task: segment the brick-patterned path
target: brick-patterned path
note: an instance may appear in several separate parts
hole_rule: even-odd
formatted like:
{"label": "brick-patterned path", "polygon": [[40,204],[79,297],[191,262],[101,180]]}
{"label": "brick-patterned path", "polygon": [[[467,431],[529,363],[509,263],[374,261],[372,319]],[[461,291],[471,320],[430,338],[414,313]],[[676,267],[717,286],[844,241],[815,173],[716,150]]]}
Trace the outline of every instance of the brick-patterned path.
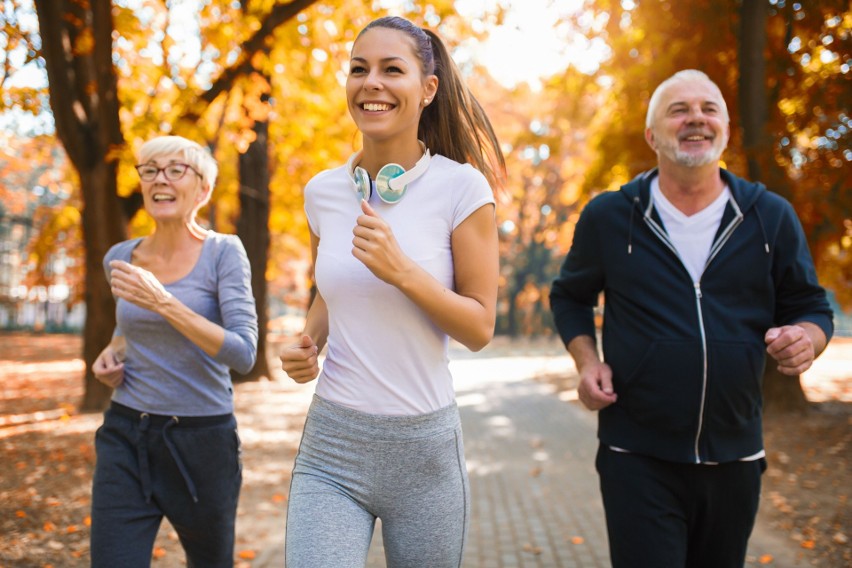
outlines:
{"label": "brick-patterned path", "polygon": [[[463,568],[603,568],[609,566],[605,525],[594,465],[596,416],[565,396],[558,397],[550,385],[533,377],[561,372],[570,373],[575,371],[569,356],[550,345],[511,350],[494,347],[475,355],[454,349],[451,362],[463,424],[466,456],[472,492],[472,520]],[[747,566],[758,566],[760,556],[771,553],[775,567],[799,566],[794,560],[795,551],[788,542],[758,525],[752,540]],[[283,566],[283,534],[275,545],[263,551],[251,565],[270,568]],[[378,526],[368,561],[368,568],[385,567],[381,545],[380,530]]]}

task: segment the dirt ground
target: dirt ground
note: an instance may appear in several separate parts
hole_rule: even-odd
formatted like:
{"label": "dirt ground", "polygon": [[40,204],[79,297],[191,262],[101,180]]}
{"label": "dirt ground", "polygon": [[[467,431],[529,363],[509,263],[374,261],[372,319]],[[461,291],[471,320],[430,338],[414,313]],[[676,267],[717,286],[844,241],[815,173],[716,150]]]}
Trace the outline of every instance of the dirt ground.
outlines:
{"label": "dirt ground", "polygon": [[[89,535],[92,473],[95,459],[93,445],[94,432],[102,421],[102,414],[78,414],[76,406],[83,394],[81,344],[78,336],[0,333],[0,544],[0,568],[72,568],[89,566]],[[244,475],[237,521],[236,567],[245,568],[266,548],[283,540],[289,474],[301,432],[307,400],[304,392],[282,393],[280,388],[270,389],[270,380],[237,385],[235,398],[242,442]],[[152,566],[167,568],[187,565],[175,532],[165,521],[156,541]]]}
{"label": "dirt ground", "polygon": [[[80,340],[77,336],[0,333],[0,567],[88,567],[90,484],[94,462],[93,435],[101,420],[101,414],[78,414],[75,407],[82,395]],[[852,338],[835,340],[813,371],[803,376],[803,385],[814,407],[804,416],[768,416],[765,423],[769,468],[764,479],[764,507],[770,508],[772,528],[797,542],[802,551],[797,566],[852,567],[852,555],[849,495],[852,485],[849,463],[852,427]],[[298,442],[306,402],[304,391],[283,392],[263,381],[236,386],[237,414],[240,421],[245,476],[238,517],[236,563],[239,568],[249,568],[261,551],[283,538],[289,472]],[[185,566],[175,532],[165,524],[156,542],[153,567]],[[562,378],[561,389],[572,390],[576,385]],[[777,566],[769,556],[760,563]]]}

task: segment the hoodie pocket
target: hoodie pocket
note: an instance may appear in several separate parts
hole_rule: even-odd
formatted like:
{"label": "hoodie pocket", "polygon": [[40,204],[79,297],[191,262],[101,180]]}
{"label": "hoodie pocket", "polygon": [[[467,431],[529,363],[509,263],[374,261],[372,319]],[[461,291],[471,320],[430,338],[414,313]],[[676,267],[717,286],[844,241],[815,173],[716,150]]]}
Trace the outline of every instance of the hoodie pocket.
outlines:
{"label": "hoodie pocket", "polygon": [[708,423],[717,428],[728,430],[738,430],[753,422],[759,416],[761,403],[761,378],[764,362],[763,350],[755,346],[739,342],[714,342],[708,344],[709,363],[706,414]]}
{"label": "hoodie pocket", "polygon": [[702,347],[698,341],[656,341],[650,345],[644,356],[621,386],[617,385],[618,403],[623,406],[634,421],[647,426],[675,431],[694,430],[698,417],[703,379]]}

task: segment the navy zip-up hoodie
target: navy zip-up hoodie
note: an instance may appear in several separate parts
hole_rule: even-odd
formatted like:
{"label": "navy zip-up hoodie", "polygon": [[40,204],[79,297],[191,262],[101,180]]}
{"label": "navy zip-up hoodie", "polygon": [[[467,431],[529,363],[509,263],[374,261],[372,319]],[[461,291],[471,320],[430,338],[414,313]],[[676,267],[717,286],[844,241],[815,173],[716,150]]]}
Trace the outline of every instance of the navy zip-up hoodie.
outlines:
{"label": "navy zip-up hoodie", "polygon": [[593,313],[600,291],[604,292],[603,354],[605,362],[611,367],[617,402],[600,411],[598,437],[605,444],[677,463],[723,463],[755,455],[763,449],[761,385],[765,362],[765,332],[772,327],[806,321],[817,324],[829,339],[833,332],[832,314],[823,289],[819,286],[803,231],[791,204],[761,184],[748,182],[722,169],[720,174],[732,192],[700,281],[694,283],[669,239],[650,198],[650,181],[658,171],[648,171],[616,191],[599,195],[589,202],[577,223],[572,247],[551,290],[550,300],[557,328],[565,345],[579,335],[595,336]]}

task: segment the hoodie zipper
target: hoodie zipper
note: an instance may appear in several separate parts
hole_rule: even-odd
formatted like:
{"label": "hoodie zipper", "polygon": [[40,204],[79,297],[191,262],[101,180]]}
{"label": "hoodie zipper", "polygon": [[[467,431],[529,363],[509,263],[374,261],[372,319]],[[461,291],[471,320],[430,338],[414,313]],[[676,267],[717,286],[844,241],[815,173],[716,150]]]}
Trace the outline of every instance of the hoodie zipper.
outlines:
{"label": "hoodie zipper", "polygon": [[[703,431],[708,377],[708,360],[706,335],[703,317],[701,281],[704,273],[711,262],[730,238],[734,231],[741,223],[744,215],[735,200],[731,197],[729,201],[736,215],[713,244],[698,281],[693,282],[696,301],[696,309],[701,340],[702,356],[702,386],[697,429],[694,441],[695,464],[701,464],[699,445],[700,438]],[[664,228],[650,216],[653,209],[653,199],[649,199],[649,203],[644,212],[643,219],[652,231],[677,257],[687,274],[689,273],[683,260]]]}
{"label": "hoodie zipper", "polygon": [[694,443],[695,464],[701,463],[699,448],[699,441],[703,428],[707,385],[708,379],[708,363],[707,346],[701,301],[702,297],[700,278],[694,285],[696,301],[696,307],[698,318],[702,349],[702,387],[697,430]]}

